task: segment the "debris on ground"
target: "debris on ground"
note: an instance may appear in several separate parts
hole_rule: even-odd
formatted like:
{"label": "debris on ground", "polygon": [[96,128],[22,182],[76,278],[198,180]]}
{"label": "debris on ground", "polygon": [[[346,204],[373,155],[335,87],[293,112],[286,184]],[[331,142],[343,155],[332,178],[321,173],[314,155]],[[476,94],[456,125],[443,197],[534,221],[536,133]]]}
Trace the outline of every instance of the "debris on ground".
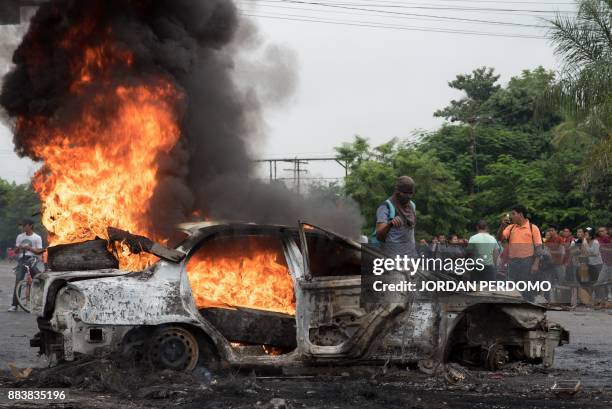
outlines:
{"label": "debris on ground", "polygon": [[551,389],[557,396],[564,398],[568,398],[573,396],[577,394],[582,387],[581,381],[571,380],[560,380],[555,382]]}
{"label": "debris on ground", "polygon": [[418,361],[417,365],[420,371],[428,375],[434,375],[438,373],[440,369],[441,365],[440,362],[436,361],[432,359],[423,359]]}
{"label": "debris on ground", "polygon": [[504,369],[506,374],[521,375],[528,375],[531,371],[531,366],[523,362],[515,362],[508,364]]}
{"label": "debris on ground", "polygon": [[27,379],[31,374],[33,370],[33,369],[29,367],[27,368],[20,368],[16,367],[16,365],[12,363],[9,363],[8,366],[10,370],[13,377],[17,379]]}
{"label": "debris on ground", "polygon": [[445,367],[445,378],[449,384],[456,384],[461,382],[465,380],[467,376],[466,371],[458,365],[454,364],[446,364]]}
{"label": "debris on ground", "polygon": [[55,367],[38,369],[34,372],[30,369],[31,376],[22,379],[17,383],[17,387],[28,388],[71,388],[96,392],[112,392],[127,398],[135,397],[139,398],[160,399],[178,396],[184,393],[183,389],[188,388],[201,391],[206,389],[211,382],[211,375],[204,367],[190,373],[185,373],[168,370],[156,370],[146,365],[134,365],[121,362],[110,356],[105,356],[100,358],[86,357],[73,362],[67,362]]}
{"label": "debris on ground", "polygon": [[381,409],[391,407],[403,407],[408,402],[414,402],[419,408],[428,409],[446,407],[459,396],[469,405],[484,404],[502,409],[517,409],[517,399],[546,400],[552,408],[577,409],[582,407],[607,408],[612,404],[612,396],[607,387],[595,389],[591,383],[580,382],[580,394],[572,393],[576,388],[576,381],[553,382],[553,379],[568,379],[568,371],[529,371],[527,375],[521,375],[522,368],[509,365],[501,372],[492,373],[481,369],[469,369],[457,364],[434,364],[425,361],[421,366],[425,368],[435,368],[432,374],[390,366],[384,375],[379,370],[374,383],[357,368],[320,368],[317,375],[299,376],[280,376],[263,373],[228,370],[209,371],[201,366],[190,374],[151,368],[134,367],[112,361],[108,356],[97,359],[83,359],[52,368],[34,369],[28,379],[5,381],[0,375],[0,386],[15,388],[53,388],[70,389],[71,395],[90,400],[76,402],[72,407],[99,409],[106,407],[98,404],[97,396],[105,395],[126,403],[116,409],[156,408],[163,409],[182,407],[192,409],[204,407],[231,407],[235,409],[295,409],[303,407],[320,408],[335,407],[339,409],[358,408]]}
{"label": "debris on ground", "polygon": [[278,398],[274,398],[270,400],[270,408],[273,409],[289,409],[289,407],[286,402],[285,399]]}

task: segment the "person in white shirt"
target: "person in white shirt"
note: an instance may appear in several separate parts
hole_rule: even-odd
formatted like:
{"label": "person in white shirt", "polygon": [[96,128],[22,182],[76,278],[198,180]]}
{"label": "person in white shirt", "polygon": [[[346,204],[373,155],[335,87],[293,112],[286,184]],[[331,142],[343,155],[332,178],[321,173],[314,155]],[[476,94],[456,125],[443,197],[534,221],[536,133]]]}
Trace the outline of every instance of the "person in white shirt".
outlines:
{"label": "person in white shirt", "polygon": [[496,270],[496,265],[498,257],[500,253],[500,246],[495,237],[489,234],[486,221],[480,220],[477,226],[477,234],[470,237],[468,244],[468,253],[471,254],[474,259],[480,258],[484,268],[482,271],[475,270],[471,272],[471,280],[478,281],[488,281],[495,280],[497,271]]}
{"label": "person in white shirt", "polygon": [[[33,232],[33,220],[27,219],[23,221],[22,226],[23,232],[16,237],[16,246],[15,250],[17,254],[17,258],[20,268],[17,269],[15,288],[16,289],[17,285],[25,276],[26,270],[22,264],[30,258],[35,257],[40,260],[42,253],[46,250],[44,250],[41,236]],[[9,312],[13,312],[17,311],[18,302],[15,291],[13,291],[13,298],[12,305],[8,310]]]}
{"label": "person in white shirt", "polygon": [[599,241],[595,237],[594,231],[591,227],[585,228],[585,238],[582,243],[582,252],[584,256],[588,257],[587,259],[589,278],[592,283],[596,281],[603,266],[603,260],[601,256]]}

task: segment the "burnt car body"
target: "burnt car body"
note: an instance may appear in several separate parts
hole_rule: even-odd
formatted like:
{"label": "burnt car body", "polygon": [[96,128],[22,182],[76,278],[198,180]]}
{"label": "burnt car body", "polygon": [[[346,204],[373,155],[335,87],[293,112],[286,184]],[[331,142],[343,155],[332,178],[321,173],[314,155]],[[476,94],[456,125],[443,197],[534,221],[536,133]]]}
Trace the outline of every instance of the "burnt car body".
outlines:
{"label": "burnt car body", "polygon": [[[203,222],[180,226],[189,236],[175,249],[185,255],[179,262],[161,260],[143,271],[130,273],[116,269],[43,273],[34,281],[29,307],[38,317],[39,332],[30,342],[53,363],[75,360],[81,355],[96,355],[114,352],[140,358],[147,357],[163,367],[189,371],[198,364],[249,367],[302,367],[323,364],[337,365],[418,362],[422,360],[448,361],[453,360],[495,369],[509,360],[524,360],[552,365],[555,347],[569,340],[568,333],[558,325],[546,322],[545,307],[525,302],[515,295],[484,293],[453,293],[442,300],[408,297],[389,303],[362,306],[360,302],[361,285],[360,262],[362,251],[368,251],[359,244],[326,230],[301,223],[298,228],[246,223],[219,223]],[[249,323],[250,311],[244,308],[199,310],[196,305],[186,268],[190,257],[209,243],[225,239],[234,241],[246,237],[257,240],[271,237],[277,240],[293,283],[296,315],[273,314],[260,322],[257,310]],[[265,353],[263,346],[279,347],[274,354]]]}

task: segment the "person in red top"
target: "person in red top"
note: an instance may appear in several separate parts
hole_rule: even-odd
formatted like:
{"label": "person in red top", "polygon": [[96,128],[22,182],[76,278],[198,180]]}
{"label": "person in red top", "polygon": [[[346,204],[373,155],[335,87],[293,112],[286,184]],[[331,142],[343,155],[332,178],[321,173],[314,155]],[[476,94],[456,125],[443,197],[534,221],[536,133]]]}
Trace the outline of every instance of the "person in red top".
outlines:
{"label": "person in red top", "polygon": [[7,261],[12,261],[16,260],[17,256],[16,252],[15,251],[12,247],[8,247],[10,248],[7,248]]}
{"label": "person in red top", "polygon": [[598,227],[597,232],[597,239],[600,244],[608,244],[612,243],[612,239],[608,234],[607,228],[602,226],[603,227]]}
{"label": "person in red top", "polygon": [[572,230],[567,227],[566,227],[561,230],[561,231],[559,235],[563,241],[563,244],[569,245],[570,244],[574,241],[574,238],[571,231]]}
{"label": "person in red top", "polygon": [[565,239],[558,234],[555,227],[551,226],[546,230],[549,237],[545,244],[547,250],[549,251],[551,258],[548,268],[551,275],[554,281],[561,282],[565,280]]}
{"label": "person in red top", "polygon": [[571,244],[575,240],[570,229],[566,227],[561,230],[560,235],[559,235],[563,241],[565,253],[563,261],[566,271],[566,279],[567,277],[567,272],[569,271],[569,267],[571,263],[569,248]]}
{"label": "person in red top", "polygon": [[[542,239],[539,229],[536,225],[531,223],[527,217],[527,210],[525,206],[521,205],[516,205],[511,209],[510,220],[503,218],[498,231],[498,240],[501,242],[507,241],[509,249],[508,278],[514,281],[530,281],[536,278],[540,268],[540,255],[542,244]],[[520,293],[528,301],[534,301],[534,294],[530,291],[524,291]]]}

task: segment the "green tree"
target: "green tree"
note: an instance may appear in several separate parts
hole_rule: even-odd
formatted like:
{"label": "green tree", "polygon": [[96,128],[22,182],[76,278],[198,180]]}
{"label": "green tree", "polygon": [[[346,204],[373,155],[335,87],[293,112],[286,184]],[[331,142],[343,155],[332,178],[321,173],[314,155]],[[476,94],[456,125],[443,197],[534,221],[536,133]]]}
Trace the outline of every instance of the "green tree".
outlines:
{"label": "green tree", "polygon": [[465,96],[458,101],[452,100],[449,106],[435,112],[433,116],[442,117],[452,122],[472,123],[479,116],[484,114],[483,108],[488,100],[500,87],[497,83],[500,75],[495,75],[493,68],[482,67],[474,70],[471,74],[457,75],[456,79],[448,83],[449,87],[459,90],[464,92]]}
{"label": "green tree", "polygon": [[551,107],[539,110],[537,117],[535,114],[538,100],[549,91],[555,80],[555,75],[553,71],[549,71],[540,66],[533,70],[523,70],[520,76],[513,76],[505,87],[499,89],[485,102],[486,110],[492,118],[492,123],[505,127],[527,131],[546,131],[561,122],[562,119],[557,111]]}
{"label": "green tree", "polygon": [[[495,74],[493,68],[482,67],[475,70],[470,74],[458,75],[454,81],[449,82],[449,87],[463,91],[465,96],[458,101],[451,101],[449,106],[435,112],[434,116],[443,117],[452,122],[459,122],[459,125],[445,125],[437,132],[424,139],[425,149],[434,149],[442,160],[449,161],[449,154],[455,158],[450,166],[456,177],[469,194],[473,194],[477,189],[475,179],[489,163],[501,154],[513,152],[532,160],[535,152],[539,152],[549,144],[549,135],[543,135],[543,130],[549,128],[559,122],[559,118],[549,112],[542,116],[542,125],[537,125],[533,120],[534,106],[538,96],[547,91],[555,75],[540,67],[532,71],[526,70],[518,77],[513,77],[505,88],[497,84],[499,76]],[[519,147],[505,141],[519,142]],[[508,134],[517,131],[516,135]]]}
{"label": "green tree", "polygon": [[357,166],[363,161],[369,159],[370,151],[370,146],[368,140],[356,134],[352,143],[344,143],[340,146],[335,148],[338,160],[348,163],[350,167]]}
{"label": "green tree", "polygon": [[41,236],[45,236],[44,231],[40,223],[40,202],[37,195],[30,185],[20,185],[12,183],[0,178],[0,257],[4,256],[7,247],[14,246],[16,237],[20,232],[19,226],[24,218],[32,218],[36,223],[35,228],[37,232],[42,233]]}
{"label": "green tree", "polygon": [[[531,132],[520,129],[511,129],[498,125],[488,125],[479,127],[473,130],[477,142],[475,152],[471,154],[470,150],[473,141],[471,130],[466,125],[444,125],[438,130],[424,137],[421,141],[420,150],[429,151],[445,163],[456,179],[461,182],[462,187],[466,193],[473,193],[474,179],[475,175],[472,171],[476,166],[481,174],[490,163],[495,162],[500,155],[509,155],[520,160],[531,161],[539,159],[542,154],[550,151],[550,135],[543,132]],[[476,184],[476,190],[480,187]]]}
{"label": "green tree", "polygon": [[469,196],[476,193],[479,187],[474,181],[489,164],[497,160],[500,155],[507,154],[521,160],[535,160],[552,150],[550,128],[558,124],[562,118],[552,109],[542,111],[537,121],[534,117],[537,100],[549,90],[554,79],[554,74],[541,67],[531,70],[524,70],[520,76],[512,77],[505,87],[497,85],[498,76],[493,69],[482,67],[467,75],[458,75],[456,80],[449,83],[450,86],[464,91],[466,96],[459,101],[451,101],[451,105],[433,114],[460,124],[445,124],[439,130],[428,135],[422,139],[422,150],[432,150],[440,159],[446,163]]}
{"label": "green tree", "polygon": [[356,137],[353,144],[344,143],[340,148],[345,156],[356,158],[350,165],[351,171],[345,182],[345,190],[359,205],[365,220],[364,232],[370,234],[375,224],[376,209],[392,194],[396,177],[400,175],[410,175],[415,181],[417,186],[414,200],[417,207],[417,236],[424,237],[440,232],[447,233],[451,231],[458,232],[463,231],[468,220],[469,210],[461,202],[461,187],[452,174],[436,156],[426,152],[422,152],[406,143],[399,143],[395,140],[374,148],[363,149],[363,139]]}
{"label": "green tree", "polygon": [[577,16],[568,17],[559,15],[551,21],[550,37],[555,47],[555,53],[562,58],[564,65],[561,79],[551,91],[549,102],[562,108],[565,114],[582,130],[596,137],[597,141],[589,150],[583,168],[583,180],[586,185],[603,173],[610,174],[612,158],[612,0],[579,0]]}

